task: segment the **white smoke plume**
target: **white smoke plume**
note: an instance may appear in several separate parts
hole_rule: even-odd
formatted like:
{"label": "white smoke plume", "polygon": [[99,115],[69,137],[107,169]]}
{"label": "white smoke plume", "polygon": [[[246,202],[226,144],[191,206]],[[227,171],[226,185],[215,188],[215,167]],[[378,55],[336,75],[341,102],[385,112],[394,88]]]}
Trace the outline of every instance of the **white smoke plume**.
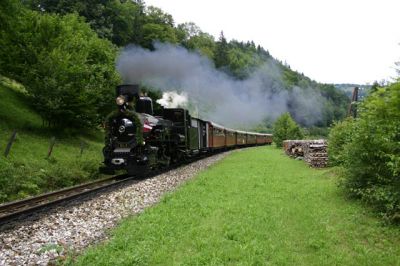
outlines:
{"label": "white smoke plume", "polygon": [[[213,121],[229,127],[249,128],[261,122],[266,118],[273,120],[278,116],[289,109],[298,112],[295,118],[306,124],[312,124],[318,120],[321,112],[321,104],[322,98],[314,89],[293,88],[289,90],[284,89],[281,75],[280,68],[272,62],[265,64],[253,73],[245,80],[238,80],[216,69],[213,64],[208,58],[179,46],[156,43],[154,52],[135,46],[127,47],[120,55],[117,62],[117,69],[120,73],[125,83],[136,84],[141,84],[158,89],[164,92],[175,92],[176,94],[165,94],[166,100],[177,105],[180,100],[174,99],[178,95],[188,98],[191,106],[197,110],[197,114],[200,118]],[[168,98],[173,95],[172,99]]]}
{"label": "white smoke plume", "polygon": [[157,100],[157,103],[166,108],[175,108],[180,107],[184,108],[188,106],[188,98],[186,93],[184,92],[179,93],[175,91],[170,91],[168,92],[163,92],[162,98]]}

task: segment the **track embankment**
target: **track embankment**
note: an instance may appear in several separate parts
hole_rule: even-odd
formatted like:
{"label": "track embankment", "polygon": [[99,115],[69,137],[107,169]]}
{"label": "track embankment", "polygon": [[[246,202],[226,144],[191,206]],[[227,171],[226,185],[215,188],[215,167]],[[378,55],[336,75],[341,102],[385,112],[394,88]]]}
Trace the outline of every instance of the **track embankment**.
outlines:
{"label": "track embankment", "polygon": [[53,260],[62,260],[66,255],[80,251],[89,245],[107,238],[107,231],[118,223],[122,218],[142,212],[145,208],[158,202],[165,193],[173,190],[187,180],[191,179],[198,173],[226,156],[229,152],[208,157],[151,178],[139,181],[100,193],[95,197],[82,201],[78,199],[65,205],[57,207],[48,214],[37,217],[32,216],[12,228],[0,232],[0,265],[46,265]]}

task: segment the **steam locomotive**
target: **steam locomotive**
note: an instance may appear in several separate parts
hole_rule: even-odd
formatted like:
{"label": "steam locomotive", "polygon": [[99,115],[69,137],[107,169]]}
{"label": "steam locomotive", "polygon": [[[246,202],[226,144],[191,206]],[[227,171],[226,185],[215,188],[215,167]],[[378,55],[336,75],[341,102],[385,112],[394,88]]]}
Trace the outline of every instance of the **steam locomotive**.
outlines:
{"label": "steam locomotive", "polygon": [[151,98],[140,95],[139,85],[118,85],[116,89],[118,110],[110,114],[106,120],[106,130],[105,147],[103,148],[104,164],[100,169],[102,173],[113,174],[117,170],[125,170],[131,175],[141,174],[150,170],[167,167],[171,164],[177,163],[202,154],[213,153],[219,151],[241,147],[270,144],[272,143],[272,135],[241,131],[230,129],[212,122],[192,117],[186,109],[180,108],[163,108],[161,116],[154,116],[153,111],[153,106]]}

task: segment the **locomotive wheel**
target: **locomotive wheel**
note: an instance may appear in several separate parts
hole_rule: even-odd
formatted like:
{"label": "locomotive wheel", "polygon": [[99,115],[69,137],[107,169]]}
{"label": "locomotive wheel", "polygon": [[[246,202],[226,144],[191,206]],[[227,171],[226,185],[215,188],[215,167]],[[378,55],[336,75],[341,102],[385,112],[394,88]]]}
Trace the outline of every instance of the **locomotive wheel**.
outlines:
{"label": "locomotive wheel", "polygon": [[104,166],[100,167],[99,168],[99,172],[103,174],[109,175],[113,175],[115,174],[115,170],[109,168]]}
{"label": "locomotive wheel", "polygon": [[138,178],[142,178],[146,176],[149,172],[150,169],[146,166],[140,166],[136,165],[132,167],[128,167],[127,170],[128,175],[131,176]]}

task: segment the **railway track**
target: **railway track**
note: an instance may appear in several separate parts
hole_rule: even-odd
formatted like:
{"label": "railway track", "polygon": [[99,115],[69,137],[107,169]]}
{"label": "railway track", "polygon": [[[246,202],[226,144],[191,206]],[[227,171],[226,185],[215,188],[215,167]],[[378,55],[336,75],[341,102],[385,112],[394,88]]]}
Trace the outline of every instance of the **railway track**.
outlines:
{"label": "railway track", "polygon": [[[3,204],[0,205],[0,229],[9,222],[22,219],[22,218],[43,210],[54,207],[64,202],[67,202],[77,198],[115,186],[122,183],[135,180],[138,182],[141,180],[149,178],[176,168],[183,164],[178,163],[163,169],[154,170],[150,172],[142,173],[137,176],[120,175],[106,178],[92,182],[67,188],[33,197]],[[189,163],[200,159],[204,156],[199,156],[186,162]]]}
{"label": "railway track", "polygon": [[126,182],[134,178],[123,175],[118,176],[115,176],[76,186],[52,192],[29,198],[0,205],[0,225],[3,225],[10,221],[18,219],[20,217],[28,215],[43,209],[52,207],[64,202],[95,192]]}

